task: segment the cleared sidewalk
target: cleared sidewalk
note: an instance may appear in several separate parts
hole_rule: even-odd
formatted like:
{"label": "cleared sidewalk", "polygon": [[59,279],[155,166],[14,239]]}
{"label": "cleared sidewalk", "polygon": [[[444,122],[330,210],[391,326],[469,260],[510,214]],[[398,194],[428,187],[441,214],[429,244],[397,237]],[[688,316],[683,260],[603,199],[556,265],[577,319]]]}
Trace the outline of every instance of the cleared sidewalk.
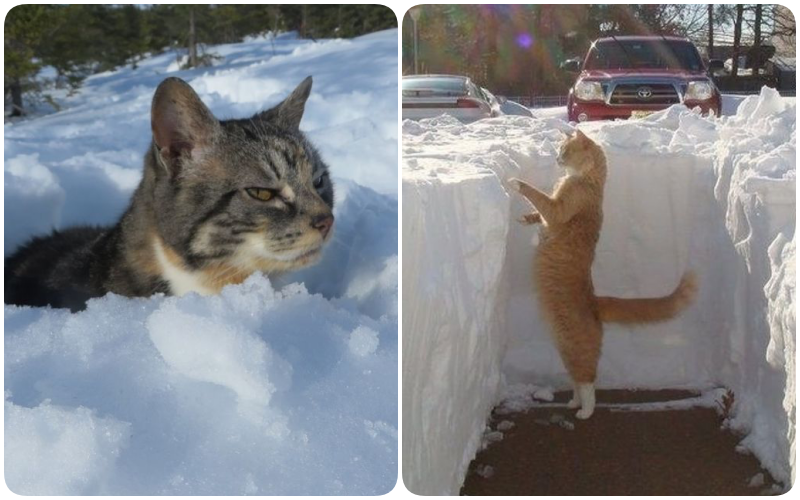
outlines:
{"label": "cleared sidewalk", "polygon": [[[589,421],[576,420],[574,411],[562,406],[532,408],[524,412],[493,415],[492,428],[499,428],[504,435],[478,454],[471,464],[461,495],[744,495],[777,494],[782,490],[772,488],[773,480],[753,456],[735,450],[740,438],[722,427],[722,418],[714,408],[655,411],[625,411],[625,407],[633,404],[674,401],[697,396],[687,391],[665,390],[661,391],[598,391],[597,401],[610,406],[598,407]],[[556,393],[555,403],[566,403],[569,393]]]}

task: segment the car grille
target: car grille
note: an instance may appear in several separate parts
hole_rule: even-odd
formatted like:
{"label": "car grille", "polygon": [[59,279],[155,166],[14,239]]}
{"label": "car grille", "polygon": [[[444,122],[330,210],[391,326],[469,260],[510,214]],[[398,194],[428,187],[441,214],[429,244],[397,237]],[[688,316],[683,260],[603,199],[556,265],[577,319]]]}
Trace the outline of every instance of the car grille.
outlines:
{"label": "car grille", "polygon": [[669,84],[619,84],[615,88],[610,98],[609,104],[624,105],[668,105],[680,103],[680,98],[673,85]]}

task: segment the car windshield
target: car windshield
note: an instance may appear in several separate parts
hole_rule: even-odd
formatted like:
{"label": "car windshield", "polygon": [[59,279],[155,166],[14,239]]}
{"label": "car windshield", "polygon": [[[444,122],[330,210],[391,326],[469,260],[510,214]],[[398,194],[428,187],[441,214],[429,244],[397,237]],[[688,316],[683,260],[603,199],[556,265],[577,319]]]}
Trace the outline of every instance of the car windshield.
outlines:
{"label": "car windshield", "polygon": [[594,44],[590,50],[584,66],[585,69],[680,69],[692,71],[700,71],[704,68],[697,50],[690,42],[674,40],[617,40],[609,40]]}
{"label": "car windshield", "polygon": [[445,95],[458,96],[467,94],[466,80],[461,78],[435,77],[429,77],[425,78],[411,78],[402,80],[403,96],[428,95]]}

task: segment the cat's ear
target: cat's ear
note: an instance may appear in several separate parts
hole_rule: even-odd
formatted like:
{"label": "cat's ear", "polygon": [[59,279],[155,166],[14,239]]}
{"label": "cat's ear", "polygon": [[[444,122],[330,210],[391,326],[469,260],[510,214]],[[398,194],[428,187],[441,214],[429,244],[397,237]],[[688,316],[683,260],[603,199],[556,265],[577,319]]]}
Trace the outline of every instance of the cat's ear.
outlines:
{"label": "cat's ear", "polygon": [[261,119],[276,122],[286,128],[293,130],[298,130],[304,111],[305,104],[310,94],[312,85],[312,77],[308,76],[302,81],[286,99],[276,106],[255,116]]}
{"label": "cat's ear", "polygon": [[576,129],[575,137],[582,140],[585,139],[587,139],[587,137],[580,129]]}
{"label": "cat's ear", "polygon": [[171,174],[176,174],[181,165],[178,160],[191,158],[204,148],[208,147],[221,130],[220,123],[188,84],[179,78],[171,77],[166,79],[158,86],[153,99],[151,110],[151,125],[155,144],[161,157]]}

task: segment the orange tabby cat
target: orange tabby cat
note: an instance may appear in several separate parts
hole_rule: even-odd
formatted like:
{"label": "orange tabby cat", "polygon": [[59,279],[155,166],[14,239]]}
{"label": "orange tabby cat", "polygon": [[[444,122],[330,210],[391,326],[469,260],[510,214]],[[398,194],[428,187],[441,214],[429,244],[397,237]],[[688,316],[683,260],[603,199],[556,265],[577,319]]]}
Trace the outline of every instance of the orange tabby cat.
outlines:
{"label": "orange tabby cat", "polygon": [[563,143],[557,161],[568,173],[556,183],[553,194],[549,195],[518,179],[510,179],[511,183],[537,210],[520,218],[522,224],[544,223],[534,263],[534,275],[538,284],[541,306],[547,321],[551,324],[558,350],[573,381],[574,393],[567,407],[580,408],[576,416],[581,419],[589,418],[594,411],[595,401],[594,385],[602,340],[602,322],[637,323],[661,321],[670,319],[690,304],[696,291],[695,276],[687,272],[673,293],[665,297],[646,299],[627,299],[594,296],[591,268],[602,222],[602,203],[607,166],[603,150],[579,130]]}

